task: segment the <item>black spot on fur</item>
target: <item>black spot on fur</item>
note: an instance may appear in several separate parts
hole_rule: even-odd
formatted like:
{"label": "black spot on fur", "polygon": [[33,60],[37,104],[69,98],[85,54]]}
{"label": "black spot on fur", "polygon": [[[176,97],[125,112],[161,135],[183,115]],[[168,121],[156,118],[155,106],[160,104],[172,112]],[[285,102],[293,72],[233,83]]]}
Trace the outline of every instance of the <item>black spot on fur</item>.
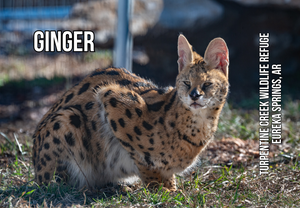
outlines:
{"label": "black spot on fur", "polygon": [[153,148],[148,148],[148,150],[153,151],[155,149]]}
{"label": "black spot on fur", "polygon": [[58,130],[60,127],[60,123],[58,122],[56,122],[53,127],[53,130]]}
{"label": "black spot on fur", "polygon": [[149,140],[150,144],[154,145],[152,144],[154,144],[154,141],[151,137]]}
{"label": "black spot on fur", "polygon": [[144,149],[144,146],[140,145],[137,145],[141,148],[139,149]]}
{"label": "black spot on fur", "polygon": [[96,131],[97,130],[96,127],[96,123],[93,119],[91,122],[93,130]]}
{"label": "black spot on fur", "polygon": [[65,100],[65,103],[67,103],[73,98],[74,94],[72,93],[68,95]]}
{"label": "black spot on fur", "polygon": [[175,127],[175,123],[173,122],[171,122],[169,123],[172,128],[174,128]]}
{"label": "black spot on fur", "polygon": [[164,104],[166,102],[163,101],[158,102],[153,104],[147,104],[147,107],[149,111],[154,111],[155,112],[159,111]]}
{"label": "black spot on fur", "polygon": [[144,120],[142,124],[144,128],[150,131],[152,128],[153,130],[153,126],[148,123],[145,121]]}
{"label": "black spot on fur", "polygon": [[90,142],[90,138],[88,137],[82,137],[82,139],[83,145],[88,152],[91,152],[92,151],[92,147]]}
{"label": "black spot on fur", "polygon": [[37,171],[40,171],[42,168],[40,164],[37,166]]}
{"label": "black spot on fur", "polygon": [[163,125],[164,124],[164,120],[161,116],[159,119],[159,123]]}
{"label": "black spot on fur", "polygon": [[129,109],[126,109],[126,115],[130,120],[132,116],[132,114]]}
{"label": "black spot on fur", "polygon": [[47,161],[51,161],[51,157],[47,154],[44,154],[44,156]]}
{"label": "black spot on fur", "polygon": [[163,156],[166,154],[162,152],[161,153],[160,151],[160,155]]}
{"label": "black spot on fur", "polygon": [[126,86],[131,84],[131,81],[126,79],[123,79],[116,82],[122,86]]}
{"label": "black spot on fur", "polygon": [[142,135],[142,133],[138,127],[136,126],[135,125],[134,130],[137,135]]}
{"label": "black spot on fur", "polygon": [[107,73],[104,71],[97,71],[93,72],[90,76],[91,77],[98,76],[96,75],[101,75]]}
{"label": "black spot on fur", "polygon": [[138,116],[141,117],[142,115],[142,110],[138,108],[135,108],[135,110]]}
{"label": "black spot on fur", "polygon": [[47,137],[51,134],[50,133],[48,130],[46,133],[46,137]]}
{"label": "black spot on fur", "polygon": [[44,167],[45,166],[47,165],[44,159],[45,158],[41,158],[41,163]]}
{"label": "black spot on fur", "polygon": [[108,90],[104,95],[104,97],[106,97],[110,95],[111,93],[112,95],[112,90]]}
{"label": "black spot on fur", "polygon": [[140,95],[142,95],[154,90],[155,89],[148,89],[150,90],[146,90],[140,93]]}
{"label": "black spot on fur", "polygon": [[75,144],[75,140],[73,136],[72,132],[70,132],[64,136],[66,141],[70,146],[74,146]]}
{"label": "black spot on fur", "polygon": [[165,112],[169,111],[172,105],[175,100],[177,92],[177,90],[173,95],[171,99],[170,98],[170,102],[166,105],[165,106],[164,110]]}
{"label": "black spot on fur", "polygon": [[93,92],[96,93],[97,93],[97,91],[100,87],[100,85],[96,85],[93,89]]}
{"label": "black spot on fur", "polygon": [[70,117],[70,123],[77,128],[80,128],[81,123],[80,116],[79,116],[75,114],[74,115],[70,115],[69,119]]}
{"label": "black spot on fur", "polygon": [[92,109],[94,104],[94,102],[89,102],[85,105],[85,109],[88,110]]}
{"label": "black spot on fur", "polygon": [[53,137],[53,142],[56,144],[60,144],[61,143],[59,139],[55,137]]}
{"label": "black spot on fur", "polygon": [[65,150],[62,148],[57,148],[57,150],[61,153]]}
{"label": "black spot on fur", "polygon": [[82,113],[82,109],[80,104],[78,104],[74,105],[65,107],[65,109],[71,108],[75,108],[76,109]]}
{"label": "black spot on fur", "polygon": [[149,152],[144,152],[145,156],[144,158],[148,165],[152,165],[153,166],[154,165],[152,161],[151,160],[151,156]]}
{"label": "black spot on fur", "polygon": [[124,128],[125,127],[125,123],[123,119],[121,117],[118,121],[120,125]]}
{"label": "black spot on fur", "polygon": [[189,138],[185,135],[183,135],[183,140],[184,140],[193,145],[194,146],[195,146],[199,147],[200,145],[201,144],[198,145],[195,143],[189,140]]}
{"label": "black spot on fur", "polygon": [[117,125],[115,121],[113,120],[110,121],[111,126],[116,133],[117,130]]}
{"label": "black spot on fur", "polygon": [[119,75],[119,72],[113,70],[106,73],[108,75],[113,75],[111,76],[118,75]]}
{"label": "black spot on fur", "polygon": [[169,162],[165,160],[160,161],[165,165],[167,165]]}
{"label": "black spot on fur", "polygon": [[53,153],[55,157],[59,157],[59,155],[56,151],[52,151],[52,153]]}
{"label": "black spot on fur", "polygon": [[40,175],[38,175],[39,182],[41,183],[42,181],[42,176]]}
{"label": "black spot on fur", "polygon": [[49,143],[45,143],[44,146],[45,149],[49,149],[50,146]]}
{"label": "black spot on fur", "polygon": [[111,106],[116,107],[117,105],[117,99],[115,98],[111,98],[109,102]]}
{"label": "black spot on fur", "polygon": [[121,167],[120,169],[123,174],[127,175],[128,174],[124,167]]}
{"label": "black spot on fur", "polygon": [[134,151],[134,149],[130,144],[119,139],[119,140],[122,144],[123,146],[128,147],[132,150],[130,151]]}
{"label": "black spot on fur", "polygon": [[60,107],[61,102],[62,104],[63,98],[62,98],[58,101],[60,102],[58,102],[53,106],[52,111],[53,112],[59,105]]}
{"label": "black spot on fur", "polygon": [[63,115],[61,114],[56,114],[51,117],[51,121],[49,122],[54,122],[57,118],[58,117]]}
{"label": "black spot on fur", "polygon": [[64,163],[63,160],[59,160],[61,159],[57,160],[58,165],[59,164],[63,164]]}
{"label": "black spot on fur", "polygon": [[134,95],[130,92],[128,92],[127,95],[132,101],[137,102],[138,102],[138,99],[136,95]]}
{"label": "black spot on fur", "polygon": [[139,142],[140,140],[140,138],[136,136],[136,138]]}
{"label": "black spot on fur", "polygon": [[81,150],[80,154],[81,160],[84,160],[85,157],[84,156]]}
{"label": "black spot on fur", "polygon": [[99,152],[102,150],[101,146],[99,142],[96,143],[97,149]]}
{"label": "black spot on fur", "polygon": [[82,94],[83,93],[88,90],[88,89],[90,85],[90,83],[85,83],[80,89],[78,93],[78,95]]}
{"label": "black spot on fur", "polygon": [[126,134],[128,138],[132,141],[133,141],[132,136],[130,134]]}

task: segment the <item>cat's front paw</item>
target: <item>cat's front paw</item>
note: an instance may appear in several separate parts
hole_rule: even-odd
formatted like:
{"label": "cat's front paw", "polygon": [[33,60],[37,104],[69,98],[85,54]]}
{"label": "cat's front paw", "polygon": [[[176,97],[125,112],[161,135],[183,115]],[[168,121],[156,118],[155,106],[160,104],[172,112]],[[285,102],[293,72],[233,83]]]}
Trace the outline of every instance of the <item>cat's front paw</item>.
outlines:
{"label": "cat's front paw", "polygon": [[164,180],[164,188],[171,192],[173,192],[177,190],[175,178],[174,174],[171,178]]}

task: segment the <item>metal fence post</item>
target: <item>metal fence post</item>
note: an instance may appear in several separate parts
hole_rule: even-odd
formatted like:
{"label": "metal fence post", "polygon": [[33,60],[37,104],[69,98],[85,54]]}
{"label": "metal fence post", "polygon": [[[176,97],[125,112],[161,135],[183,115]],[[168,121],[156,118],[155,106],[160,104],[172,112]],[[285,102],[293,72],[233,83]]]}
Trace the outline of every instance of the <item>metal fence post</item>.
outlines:
{"label": "metal fence post", "polygon": [[114,66],[117,67],[125,67],[127,70],[132,71],[132,51],[133,43],[132,36],[129,29],[129,24],[131,16],[132,8],[133,4],[132,0],[119,0],[118,3],[117,33],[116,34],[114,50]]}

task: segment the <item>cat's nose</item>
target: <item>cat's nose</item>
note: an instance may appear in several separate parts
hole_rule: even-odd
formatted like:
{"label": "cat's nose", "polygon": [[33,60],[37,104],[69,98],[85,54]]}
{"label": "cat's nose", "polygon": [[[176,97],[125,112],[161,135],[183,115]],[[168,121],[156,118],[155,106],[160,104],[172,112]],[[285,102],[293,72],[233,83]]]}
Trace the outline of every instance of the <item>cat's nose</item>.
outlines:
{"label": "cat's nose", "polygon": [[200,95],[199,91],[195,88],[191,91],[190,96],[190,98],[194,101],[198,100],[201,95]]}

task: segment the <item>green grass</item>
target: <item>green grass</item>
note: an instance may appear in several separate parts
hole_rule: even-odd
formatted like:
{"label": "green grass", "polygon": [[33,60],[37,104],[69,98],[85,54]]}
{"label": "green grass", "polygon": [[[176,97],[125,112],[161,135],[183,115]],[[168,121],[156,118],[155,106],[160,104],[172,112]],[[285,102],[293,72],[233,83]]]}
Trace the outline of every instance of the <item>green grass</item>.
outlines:
{"label": "green grass", "polygon": [[[246,168],[242,167],[234,169],[223,167],[214,168],[209,166],[199,170],[188,178],[177,176],[179,190],[171,193],[163,190],[161,187],[157,190],[150,190],[140,185],[138,185],[128,191],[124,191],[125,184],[92,192],[84,190],[79,191],[73,187],[53,182],[49,185],[44,187],[40,187],[33,182],[26,182],[21,185],[7,184],[3,184],[3,188],[0,192],[0,205],[4,206],[21,204],[42,205],[44,204],[57,206],[61,205],[66,206],[76,205],[85,206],[117,207],[120,206],[136,206],[143,205],[147,207],[202,207],[206,206],[213,207],[253,207],[272,205],[279,207],[295,207],[300,206],[299,196],[300,184],[297,180],[297,174],[299,175],[300,165],[291,164],[287,165],[280,165],[271,171],[269,177],[263,177],[259,176],[255,168]],[[209,170],[209,174],[204,174]],[[282,189],[283,184],[286,188]],[[13,178],[13,174],[9,177]]]}
{"label": "green grass", "polygon": [[[299,156],[299,135],[300,101],[289,101],[285,106],[283,113],[284,117],[284,139],[291,147],[286,154],[295,155],[285,164],[277,161],[271,165],[269,175],[260,176],[257,160],[250,164],[237,166],[211,165],[203,158],[203,163],[192,171],[177,176],[177,192],[168,192],[161,187],[151,191],[139,182],[130,185],[122,184],[112,187],[106,187],[92,192],[84,189],[80,190],[68,185],[53,182],[46,186],[39,187],[34,181],[34,174],[31,159],[32,144],[29,135],[22,139],[16,132],[14,136],[0,135],[5,142],[0,144],[1,163],[0,168],[0,207],[19,207],[23,206],[52,207],[66,206],[81,207],[203,207],[300,207],[300,182],[299,177],[300,173]],[[234,110],[228,105],[224,108],[216,138],[221,138],[226,136],[257,140],[258,118],[258,110]]]}
{"label": "green grass", "polygon": [[229,104],[226,104],[223,109],[222,115],[220,117],[217,133],[216,131],[216,137],[233,137],[243,139],[252,139],[257,140],[259,135],[257,130],[259,126],[257,121],[258,119],[258,111],[256,110],[233,110],[230,106]]}

